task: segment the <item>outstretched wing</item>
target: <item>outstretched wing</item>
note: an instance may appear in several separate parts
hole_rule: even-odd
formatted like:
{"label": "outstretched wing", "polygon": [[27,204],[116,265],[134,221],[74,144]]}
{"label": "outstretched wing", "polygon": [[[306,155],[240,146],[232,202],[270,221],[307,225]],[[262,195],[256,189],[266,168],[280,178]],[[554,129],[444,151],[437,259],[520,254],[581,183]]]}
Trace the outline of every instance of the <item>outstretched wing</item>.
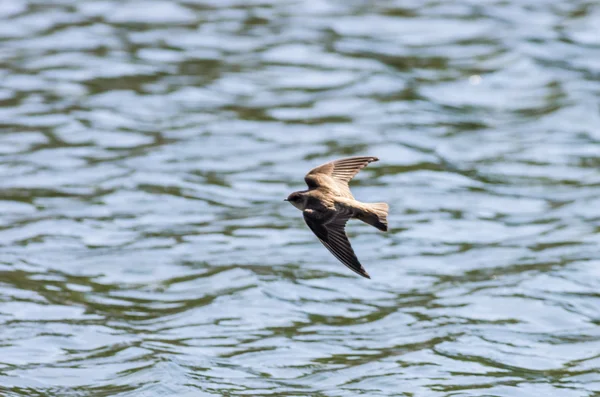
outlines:
{"label": "outstretched wing", "polygon": [[323,223],[323,219],[316,218],[310,210],[303,211],[305,221],[309,227],[327,249],[339,260],[350,269],[363,277],[371,278],[357,258],[345,232],[345,226],[351,214],[340,214],[333,220],[327,223]]}
{"label": "outstretched wing", "polygon": [[305,177],[305,181],[310,188],[316,188],[328,183],[332,179],[342,194],[349,197],[352,197],[349,189],[348,182],[363,168],[372,162],[378,161],[378,157],[350,157],[328,162],[309,171]]}

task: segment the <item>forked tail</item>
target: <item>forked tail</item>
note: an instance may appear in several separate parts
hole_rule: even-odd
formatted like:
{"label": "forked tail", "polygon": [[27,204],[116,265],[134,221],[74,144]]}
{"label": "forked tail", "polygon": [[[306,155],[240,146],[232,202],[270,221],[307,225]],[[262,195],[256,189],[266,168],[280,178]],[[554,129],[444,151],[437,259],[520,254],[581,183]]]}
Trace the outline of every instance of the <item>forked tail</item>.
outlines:
{"label": "forked tail", "polygon": [[382,231],[387,231],[388,229],[387,214],[388,216],[389,207],[387,203],[363,203],[364,207],[363,213],[358,217],[364,222],[377,228]]}

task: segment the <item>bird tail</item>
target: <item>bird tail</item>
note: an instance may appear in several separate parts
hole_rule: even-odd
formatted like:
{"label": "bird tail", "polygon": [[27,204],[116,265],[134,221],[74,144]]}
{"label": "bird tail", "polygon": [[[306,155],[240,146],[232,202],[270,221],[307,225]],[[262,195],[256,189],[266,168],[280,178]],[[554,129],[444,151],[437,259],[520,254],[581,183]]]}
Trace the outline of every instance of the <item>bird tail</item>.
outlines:
{"label": "bird tail", "polygon": [[389,207],[387,203],[364,203],[364,208],[363,212],[359,217],[359,219],[368,224],[373,226],[382,231],[387,231],[388,229],[387,214],[388,216]]}

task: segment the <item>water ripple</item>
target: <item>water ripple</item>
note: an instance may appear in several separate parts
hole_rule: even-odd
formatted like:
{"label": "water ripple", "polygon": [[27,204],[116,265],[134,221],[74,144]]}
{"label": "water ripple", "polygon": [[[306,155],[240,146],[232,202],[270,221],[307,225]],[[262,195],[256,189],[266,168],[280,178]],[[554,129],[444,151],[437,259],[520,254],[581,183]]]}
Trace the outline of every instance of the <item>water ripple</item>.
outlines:
{"label": "water ripple", "polygon": [[[600,7],[584,0],[567,3],[527,2],[346,1],[198,0],[129,2],[60,0],[48,5],[39,1],[7,2],[0,9],[0,268],[0,390],[2,396],[268,396],[588,396],[600,393],[600,308],[598,246],[600,242],[598,76]],[[352,185],[356,198],[390,202],[390,233],[384,234],[352,221],[347,228],[356,251],[374,279],[367,281],[353,276],[318,243],[295,211],[280,200],[301,187],[304,172],[330,158],[374,154],[382,159],[359,174]]]}

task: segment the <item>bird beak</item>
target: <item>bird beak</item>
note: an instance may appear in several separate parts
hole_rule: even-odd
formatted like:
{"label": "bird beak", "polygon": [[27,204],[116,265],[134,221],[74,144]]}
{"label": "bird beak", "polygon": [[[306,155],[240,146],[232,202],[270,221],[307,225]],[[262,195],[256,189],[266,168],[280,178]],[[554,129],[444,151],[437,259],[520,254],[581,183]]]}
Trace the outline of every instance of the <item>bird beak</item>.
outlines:
{"label": "bird beak", "polygon": [[288,201],[287,197],[286,199],[282,200],[284,201]]}

